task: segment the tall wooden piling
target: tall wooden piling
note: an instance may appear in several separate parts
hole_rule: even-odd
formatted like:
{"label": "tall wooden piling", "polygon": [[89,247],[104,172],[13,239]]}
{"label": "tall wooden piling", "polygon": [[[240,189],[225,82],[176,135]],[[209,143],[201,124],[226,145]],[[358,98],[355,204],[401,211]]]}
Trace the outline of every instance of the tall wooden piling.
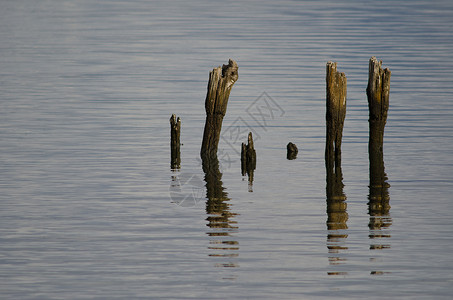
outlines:
{"label": "tall wooden piling", "polygon": [[215,68],[210,72],[205,103],[206,116],[206,120],[201,150],[201,155],[202,159],[208,158],[217,157],[217,151],[223,119],[226,113],[228,101],[232,87],[238,78],[238,68],[237,64],[234,60],[230,59],[227,65]]}
{"label": "tall wooden piling", "polygon": [[325,154],[326,164],[341,164],[341,150],[342,134],[346,110],[347,79],[344,73],[337,72],[337,62],[328,62],[326,66],[326,145]]}
{"label": "tall wooden piling", "polygon": [[171,119],[170,117],[171,139],[170,143],[171,153],[171,169],[179,169],[180,167],[181,162],[180,153],[180,137],[181,121],[179,117],[177,118],[175,114],[172,114]]}
{"label": "tall wooden piling", "polygon": [[[369,145],[370,167],[372,163],[382,161],[381,157],[383,157],[383,146],[384,128],[386,124],[387,116],[389,105],[389,97],[391,72],[387,67],[384,71],[382,68],[382,61],[378,61],[375,57],[371,57],[369,61],[369,76],[367,90],[366,89],[369,107]],[[381,182],[380,178],[378,181]]]}

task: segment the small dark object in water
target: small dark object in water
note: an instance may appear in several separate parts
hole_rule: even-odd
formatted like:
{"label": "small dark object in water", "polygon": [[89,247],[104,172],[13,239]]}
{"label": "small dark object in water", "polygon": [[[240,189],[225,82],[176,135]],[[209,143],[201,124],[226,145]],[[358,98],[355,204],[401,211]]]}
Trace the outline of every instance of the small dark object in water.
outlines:
{"label": "small dark object in water", "polygon": [[288,160],[292,160],[296,159],[298,153],[298,149],[296,145],[291,142],[290,141],[287,145],[287,158]]}

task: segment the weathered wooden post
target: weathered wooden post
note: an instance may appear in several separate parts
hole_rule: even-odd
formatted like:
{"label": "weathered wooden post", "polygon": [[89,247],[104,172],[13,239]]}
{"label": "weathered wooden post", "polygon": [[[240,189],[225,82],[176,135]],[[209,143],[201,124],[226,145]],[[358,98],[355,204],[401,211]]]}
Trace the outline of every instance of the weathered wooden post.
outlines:
{"label": "weathered wooden post", "polygon": [[[369,107],[369,167],[370,183],[369,187],[370,191],[368,204],[370,217],[369,228],[374,231],[390,226],[392,222],[390,217],[388,217],[390,209],[389,201],[390,199],[388,189],[390,186],[387,182],[387,176],[385,172],[383,150],[383,144],[384,130],[386,123],[389,106],[389,96],[391,71],[387,68],[382,70],[382,61],[378,61],[375,57],[371,57],[369,61],[369,76],[367,90],[366,89]],[[384,237],[384,234],[375,232],[369,235],[375,237]],[[372,245],[371,248],[376,248],[386,247],[385,245]]]}
{"label": "weathered wooden post", "polygon": [[[379,164],[383,159],[383,146],[384,128],[386,124],[387,116],[389,105],[390,78],[391,72],[387,67],[384,71],[382,68],[382,61],[378,61],[375,57],[371,57],[369,61],[369,76],[367,90],[366,89],[369,107],[369,146],[370,170],[380,170],[380,166],[374,166],[375,163]],[[377,182],[370,182],[371,187],[376,184],[379,185],[384,181],[378,176],[370,175],[370,179]]]}
{"label": "weathered wooden post", "polygon": [[290,142],[287,145],[287,159],[289,160],[293,160],[297,158],[298,150],[297,146],[294,143]]}
{"label": "weathered wooden post", "polygon": [[181,162],[180,155],[180,135],[181,121],[179,117],[177,119],[175,114],[172,114],[171,119],[170,117],[171,137],[171,141],[170,145],[171,149],[171,169],[179,169],[180,167]]}
{"label": "weathered wooden post", "polygon": [[206,115],[206,120],[201,150],[201,155],[202,159],[217,157],[217,152],[223,118],[224,118],[226,111],[229,97],[232,87],[238,78],[238,68],[237,64],[234,60],[230,59],[228,64],[215,68],[210,72],[205,103]]}
{"label": "weathered wooden post", "polygon": [[249,192],[253,192],[253,190],[254,170],[256,169],[256,152],[254,148],[253,138],[251,132],[249,132],[248,139],[248,144],[242,143],[241,150],[241,170],[242,176],[248,175],[249,188]]}
{"label": "weathered wooden post", "polygon": [[247,173],[253,172],[254,169],[255,171],[256,165],[256,152],[254,148],[253,138],[251,132],[249,132],[248,139],[248,144],[242,143],[241,154],[241,168],[243,177]]}
{"label": "weathered wooden post", "polygon": [[337,72],[337,62],[328,62],[326,66],[326,145],[325,154],[326,164],[341,164],[341,147],[343,126],[346,113],[346,101],[347,79],[344,73]]}

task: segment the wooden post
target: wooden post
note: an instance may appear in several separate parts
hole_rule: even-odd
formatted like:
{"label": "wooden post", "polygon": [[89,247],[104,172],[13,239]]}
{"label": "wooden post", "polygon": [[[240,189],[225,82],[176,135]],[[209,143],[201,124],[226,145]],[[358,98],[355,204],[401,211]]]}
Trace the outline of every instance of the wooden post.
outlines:
{"label": "wooden post", "polygon": [[181,162],[180,155],[180,135],[181,121],[179,117],[177,119],[175,114],[172,114],[171,119],[170,117],[171,137],[171,144],[170,142],[171,149],[171,169],[179,169],[180,167]]}
{"label": "wooden post", "polygon": [[245,174],[250,172],[251,171],[255,170],[256,166],[256,152],[254,148],[253,138],[251,132],[249,132],[248,139],[248,144],[242,143],[241,156],[241,163],[242,175],[245,176]]}
{"label": "wooden post", "polygon": [[330,164],[341,165],[341,147],[343,126],[346,113],[346,99],[347,79],[344,73],[337,72],[337,62],[328,62],[326,66],[326,145],[325,154],[326,164]]}
{"label": "wooden post", "polygon": [[[382,61],[378,61],[375,57],[371,57],[369,61],[369,76],[367,90],[366,89],[369,107],[369,147],[370,169],[379,169],[379,167],[374,167],[373,164],[383,161],[383,146],[384,128],[386,124],[387,116],[389,105],[390,78],[391,72],[387,67],[384,71],[382,68]],[[376,184],[379,184],[383,181],[375,176],[371,176],[370,179],[377,180]],[[371,186],[375,184],[370,181]]]}
{"label": "wooden post", "polygon": [[254,170],[256,169],[256,152],[254,148],[253,138],[251,132],[249,132],[248,139],[248,144],[242,143],[241,154],[241,166],[242,176],[248,175],[249,185],[249,191],[253,193],[253,190]]}
{"label": "wooden post", "polygon": [[298,153],[298,149],[296,145],[291,142],[290,141],[287,145],[287,158],[288,160],[292,160],[296,159]]}
{"label": "wooden post", "polygon": [[225,115],[227,108],[227,104],[232,87],[238,78],[238,68],[237,64],[234,60],[230,59],[228,64],[215,68],[210,72],[205,103],[206,115],[206,120],[201,150],[201,159],[217,157],[217,152],[223,118]]}

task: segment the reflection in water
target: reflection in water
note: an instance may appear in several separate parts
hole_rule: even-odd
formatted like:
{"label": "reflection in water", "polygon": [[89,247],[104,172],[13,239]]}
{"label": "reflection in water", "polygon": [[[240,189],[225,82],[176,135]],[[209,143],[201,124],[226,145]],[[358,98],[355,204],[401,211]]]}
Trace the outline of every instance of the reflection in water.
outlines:
{"label": "reflection in water", "polygon": [[[341,252],[349,248],[344,244],[348,235],[346,232],[348,216],[347,209],[346,197],[343,191],[344,186],[342,180],[342,172],[340,160],[334,162],[327,158],[326,161],[326,179],[327,183],[326,187],[327,209],[327,221],[326,223],[328,231],[327,242],[327,246],[329,254],[329,261],[330,265],[334,265],[343,264],[347,259],[341,256]],[[328,272],[328,275],[346,275],[348,272]]]}
{"label": "reflection in water", "polygon": [[219,161],[216,156],[203,159],[203,170],[205,174],[206,190],[206,198],[207,196],[206,208],[208,225],[211,229],[207,234],[211,237],[209,249],[213,251],[209,256],[214,257],[219,257],[220,259],[216,266],[223,267],[238,267],[239,265],[231,259],[238,257],[239,243],[232,239],[231,234],[238,231],[237,222],[232,220],[237,214],[231,212],[228,195],[224,188],[221,180],[222,174],[219,169]]}
{"label": "reflection in water", "polygon": [[[370,247],[371,250],[376,250],[390,248],[390,245],[386,239],[391,237],[389,229],[392,223],[392,220],[390,216],[389,194],[388,190],[390,186],[387,182],[387,177],[385,170],[382,150],[374,151],[370,148],[369,156],[370,164],[370,178],[368,210],[370,217],[368,226],[370,231],[368,236],[371,240]],[[371,275],[380,275],[386,273],[381,271],[372,271]]]}
{"label": "reflection in water", "polygon": [[242,172],[242,176],[248,175],[248,192],[253,192],[253,188],[254,174],[254,169],[249,168],[245,169],[243,167]]}

